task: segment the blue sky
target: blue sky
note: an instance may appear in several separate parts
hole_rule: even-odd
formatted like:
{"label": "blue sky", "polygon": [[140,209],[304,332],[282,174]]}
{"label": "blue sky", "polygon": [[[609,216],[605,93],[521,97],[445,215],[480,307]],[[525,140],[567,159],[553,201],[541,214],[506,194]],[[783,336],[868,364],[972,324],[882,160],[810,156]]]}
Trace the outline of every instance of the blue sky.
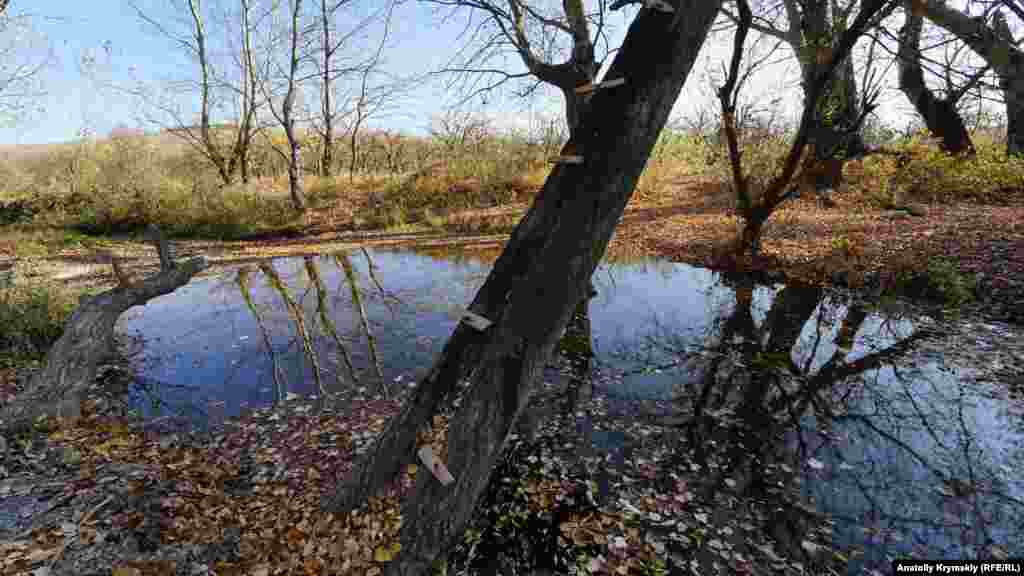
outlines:
{"label": "blue sky", "polygon": [[[10,9],[14,13],[29,12],[35,44],[48,44],[53,56],[41,79],[47,95],[40,103],[41,112],[13,126],[0,127],[0,144],[24,144],[60,142],[76,138],[83,129],[102,135],[119,125],[138,126],[140,117],[148,111],[130,96],[99,86],[96,82],[132,85],[132,74],[152,89],[159,90],[159,79],[188,77],[194,68],[164,39],[145,26],[128,3],[121,0],[95,0],[89,3],[46,0],[28,2],[13,0]],[[463,28],[458,22],[443,22],[434,12],[414,1],[399,7],[393,40],[385,54],[387,71],[400,75],[416,74],[439,68],[456,52],[456,37]],[[457,94],[446,93],[440,81],[422,83],[405,101],[400,110],[372,122],[373,126],[424,133],[432,119],[457,99]],[[561,97],[550,91],[527,102],[510,95],[491,98],[485,107],[477,103],[475,108],[492,117],[499,126],[527,127],[544,115],[561,114]],[[731,46],[721,40],[708,42],[675,109],[677,116],[692,112],[697,106],[710,104],[706,66],[726,60]],[[759,75],[752,83],[748,95],[761,102],[779,95],[791,115],[795,109],[795,96],[800,95],[793,70],[780,64]],[[905,123],[905,101],[898,92],[888,94],[882,112],[887,121]],[[172,13],[166,0],[139,0],[138,4],[158,18],[183,17]],[[630,8],[611,15],[617,43],[635,11]],[[78,62],[90,54],[97,57],[96,79],[83,75]],[[46,52],[37,46],[27,53],[32,57],[43,58]],[[372,38],[362,48],[369,49]]]}

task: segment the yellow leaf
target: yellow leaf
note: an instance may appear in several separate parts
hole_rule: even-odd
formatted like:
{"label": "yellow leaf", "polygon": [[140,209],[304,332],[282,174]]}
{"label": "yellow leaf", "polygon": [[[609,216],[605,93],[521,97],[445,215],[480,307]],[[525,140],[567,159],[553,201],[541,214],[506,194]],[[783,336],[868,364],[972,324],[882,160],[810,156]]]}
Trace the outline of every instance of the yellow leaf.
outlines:
{"label": "yellow leaf", "polygon": [[374,551],[373,559],[377,562],[390,562],[401,549],[401,544],[397,542],[388,545],[379,545]]}

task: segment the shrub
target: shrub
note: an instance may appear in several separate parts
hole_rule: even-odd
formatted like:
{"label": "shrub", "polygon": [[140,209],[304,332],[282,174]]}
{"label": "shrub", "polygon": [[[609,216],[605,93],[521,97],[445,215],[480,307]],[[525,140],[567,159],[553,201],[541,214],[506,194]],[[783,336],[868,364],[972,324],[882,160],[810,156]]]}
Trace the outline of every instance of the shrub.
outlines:
{"label": "shrub", "polygon": [[863,161],[863,176],[857,180],[871,203],[884,207],[900,205],[906,200],[929,202],[971,201],[989,204],[1012,204],[1024,201],[1024,158],[1006,158],[1004,148],[997,145],[992,139],[983,136],[975,139],[977,156],[971,159],[950,156],[934,145],[925,144],[919,137],[897,148],[907,157],[901,167],[892,156],[872,156]]}
{"label": "shrub", "polygon": [[70,293],[51,287],[17,284],[13,287],[0,291],[0,350],[4,350],[9,357],[19,355],[34,357],[42,356],[62,334],[64,322],[74,308],[74,299]]}
{"label": "shrub", "polygon": [[906,270],[899,272],[896,279],[895,292],[914,298],[922,298],[953,307],[958,307],[974,299],[977,283],[975,277],[960,272],[955,262],[947,259],[937,259],[928,263],[927,269],[922,273],[916,273]]}

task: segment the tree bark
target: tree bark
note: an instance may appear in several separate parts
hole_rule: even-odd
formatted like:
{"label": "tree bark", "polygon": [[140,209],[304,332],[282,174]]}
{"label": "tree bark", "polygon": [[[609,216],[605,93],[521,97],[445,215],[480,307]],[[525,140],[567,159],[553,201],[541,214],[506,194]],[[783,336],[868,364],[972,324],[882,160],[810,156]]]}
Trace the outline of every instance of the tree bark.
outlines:
{"label": "tree bark", "polygon": [[165,268],[155,275],[135,284],[115,288],[92,297],[84,297],[80,305],[67,321],[62,335],[47,354],[43,370],[33,378],[26,392],[0,410],[0,429],[19,430],[30,427],[36,418],[42,416],[58,416],[75,420],[80,414],[80,404],[83,394],[95,379],[97,363],[112,353],[114,325],[121,314],[133,306],[142,305],[154,298],[167,294],[188,283],[193,276],[208,267],[207,259],[198,257],[170,268]]}
{"label": "tree bark", "polygon": [[[776,207],[792,195],[790,184],[799,164],[806,157],[805,146],[813,133],[819,109],[818,104],[822,95],[828,93],[828,85],[836,71],[843,65],[856,41],[868,27],[876,24],[878,19],[886,14],[894,4],[893,0],[862,0],[859,13],[850,26],[845,27],[837,42],[829,45],[828,57],[820,60],[820,69],[815,71],[813,81],[805,85],[805,104],[795,138],[783,163],[781,172],[768,183],[759,202],[737,206],[737,211],[745,222],[737,244],[737,255],[749,249],[752,257],[758,257],[761,233],[764,225]],[[743,48],[740,44],[734,50],[734,61],[738,56],[737,51]],[[859,130],[859,124],[852,127]]]}
{"label": "tree bark", "polygon": [[289,189],[290,196],[294,209],[299,212],[304,212],[306,208],[306,201],[303,184],[301,146],[295,127],[295,105],[297,98],[297,76],[299,65],[299,50],[298,45],[300,33],[299,27],[300,23],[301,0],[294,0],[291,16],[290,41],[290,51],[287,90],[282,107],[281,119],[289,146],[288,167]]}
{"label": "tree bark", "polygon": [[326,0],[321,0],[320,10],[321,16],[322,48],[321,73],[321,109],[324,121],[324,129],[321,135],[321,144],[320,175],[326,178],[332,174],[333,162],[334,128],[334,113],[332,100],[333,84],[331,76],[331,68],[332,59],[330,18],[332,11],[328,9],[328,4]]}
{"label": "tree bark", "polygon": [[229,169],[228,163],[220,152],[219,146],[210,128],[210,93],[212,88],[206,43],[206,34],[201,12],[201,0],[189,0],[189,7],[193,22],[193,33],[196,44],[196,54],[200,70],[200,139],[205,153],[209,159],[215,166],[224,185],[232,184],[233,175]]}
{"label": "tree bark", "polygon": [[650,9],[639,11],[606,77],[627,79],[624,86],[597,92],[589,101],[590,110],[582,120],[575,136],[586,151],[583,165],[556,165],[469,308],[495,323],[481,334],[463,323],[458,326],[433,367],[352,480],[327,506],[342,510],[354,508],[413,460],[417,431],[426,424],[462,378],[472,372],[469,388],[464,391],[448,433],[449,468],[457,481],[444,487],[428,474],[418,474],[416,492],[403,509],[402,548],[399,558],[388,567],[388,574],[422,574],[464,528],[484,487],[509,431],[529,397],[533,380],[543,367],[576,305],[587,295],[589,279],[602,256],[721,4],[721,0],[682,0],[676,8],[679,18]]}
{"label": "tree bark", "polygon": [[993,19],[996,26],[989,26],[981,19],[974,18],[938,0],[919,0],[925,16],[934,23],[953,34],[983,58],[990,67],[999,75],[1006,105],[1007,125],[1007,155],[1024,155],[1024,89],[1024,52],[1014,44],[1005,26],[1005,20],[998,11]]}
{"label": "tree bark", "polygon": [[922,30],[923,18],[905,10],[907,20],[900,32],[900,42],[898,56],[900,90],[906,95],[933,135],[941,139],[941,146],[947,152],[954,155],[964,154],[974,156],[975,150],[966,126],[953,100],[937,98],[926,85],[920,60],[919,44]]}
{"label": "tree bark", "polygon": [[[237,164],[239,168],[242,182],[246,184],[250,181],[249,160],[249,155],[255,128],[257,101],[257,75],[251,39],[250,10],[250,0],[241,0],[240,28],[242,40],[241,54],[242,80],[240,119],[231,161],[232,165]],[[233,166],[229,169],[233,172]]]}
{"label": "tree bark", "polygon": [[[805,105],[814,108],[815,112],[808,136],[808,143],[814,145],[812,160],[819,162],[835,158],[846,159],[860,156],[867,149],[859,125],[862,113],[852,58],[846,57],[838,64],[825,92],[828,96],[821,102],[812,102],[810,88],[819,74],[828,68],[834,55],[838,39],[835,34],[846,29],[845,16],[835,13],[829,14],[828,3],[822,0],[803,2],[787,0],[784,4],[790,23],[788,30],[778,35],[789,43],[798,57],[801,69]],[[827,189],[836,190],[839,186],[839,176],[815,179],[815,190],[820,195]]]}

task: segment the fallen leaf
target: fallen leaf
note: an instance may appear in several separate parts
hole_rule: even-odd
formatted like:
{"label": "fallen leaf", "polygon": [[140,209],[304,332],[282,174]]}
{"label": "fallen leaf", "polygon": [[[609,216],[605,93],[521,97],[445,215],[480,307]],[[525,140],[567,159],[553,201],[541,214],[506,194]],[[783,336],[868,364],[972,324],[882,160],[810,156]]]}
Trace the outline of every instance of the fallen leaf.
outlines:
{"label": "fallen leaf", "polygon": [[383,563],[392,561],[395,556],[401,551],[401,544],[397,542],[387,545],[381,545],[375,548],[373,557],[374,561]]}

